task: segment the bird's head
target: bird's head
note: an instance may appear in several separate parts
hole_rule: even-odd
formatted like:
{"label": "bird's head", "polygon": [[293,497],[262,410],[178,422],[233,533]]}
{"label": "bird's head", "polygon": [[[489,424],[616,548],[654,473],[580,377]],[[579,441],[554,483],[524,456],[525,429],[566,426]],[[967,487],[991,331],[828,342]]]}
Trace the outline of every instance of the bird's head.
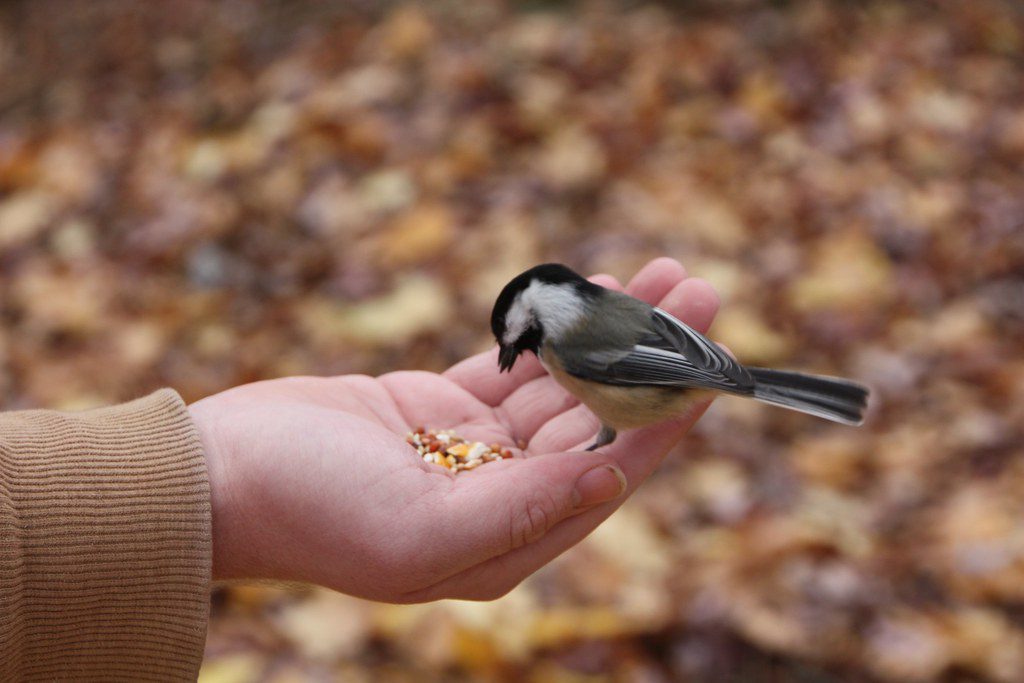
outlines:
{"label": "bird's head", "polygon": [[527,350],[537,354],[544,341],[558,338],[579,321],[586,312],[587,302],[601,291],[601,287],[590,282],[564,265],[549,263],[536,266],[516,276],[501,291],[492,310],[491,327],[499,346],[499,366],[502,372],[511,370],[520,354]]}

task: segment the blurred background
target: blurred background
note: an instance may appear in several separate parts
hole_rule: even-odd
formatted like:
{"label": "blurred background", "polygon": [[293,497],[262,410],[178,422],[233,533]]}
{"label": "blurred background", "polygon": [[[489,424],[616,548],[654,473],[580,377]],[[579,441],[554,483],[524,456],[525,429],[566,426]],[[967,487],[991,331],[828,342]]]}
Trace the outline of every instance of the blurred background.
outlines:
{"label": "blurred background", "polygon": [[0,4],[0,408],[87,408],[172,385],[189,401],[240,383],[293,374],[377,373],[400,368],[440,369],[491,344],[486,316],[504,281],[543,259],[627,278],[652,256],[671,255],[718,287],[724,305],[711,333],[748,362],[849,376],[871,384],[877,393],[867,426],[854,430],[738,400],[721,399],[656,475],[601,530],[498,602],[389,607],[310,588],[235,586],[216,590],[202,681],[206,683],[320,681],[790,682],[1024,681],[1024,10],[1018,2],[795,1],[322,3],[318,2],[37,0]]}

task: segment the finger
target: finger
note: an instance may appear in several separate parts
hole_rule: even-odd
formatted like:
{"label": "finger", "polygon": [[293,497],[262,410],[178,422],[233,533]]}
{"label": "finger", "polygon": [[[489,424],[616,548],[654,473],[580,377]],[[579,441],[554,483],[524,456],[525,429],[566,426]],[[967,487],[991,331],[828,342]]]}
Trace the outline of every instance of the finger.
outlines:
{"label": "finger", "polygon": [[[491,411],[467,391],[453,382],[429,381],[436,378],[434,374],[421,371],[397,371],[380,376],[378,381],[387,391],[408,427],[448,425],[454,426],[486,420]],[[416,392],[417,385],[425,388],[423,392]]]}
{"label": "finger", "polygon": [[[719,298],[710,284],[700,278],[689,278],[677,284],[659,303],[659,307],[703,333],[708,329],[719,307]],[[588,439],[592,440],[597,431],[597,420],[583,407],[562,413],[557,413],[539,428],[529,444],[531,451],[552,452],[574,448]]]}
{"label": "finger", "polygon": [[[622,454],[620,465],[631,479],[641,473],[644,477],[653,467],[644,467],[639,470],[633,468],[634,464],[645,464],[645,458],[637,453],[656,452],[656,447],[664,440],[656,437],[660,433],[648,431],[664,425],[678,424],[679,429],[674,433],[683,434],[706,407],[707,399],[695,398],[694,402],[679,416],[665,423],[637,430],[623,431],[613,444],[601,449],[617,459]],[[543,426],[528,446],[531,451],[554,452],[560,444],[563,450],[582,449],[593,443],[601,422],[582,404]],[[644,438],[655,438],[650,444],[645,444]]]}
{"label": "finger", "polygon": [[602,273],[587,278],[592,282],[606,288],[620,291],[624,290],[622,284],[612,275]]}
{"label": "finger", "polygon": [[552,418],[542,425],[528,442],[529,451],[544,453],[569,450],[588,441],[592,443],[600,427],[599,419],[585,406],[579,405]]}
{"label": "finger", "polygon": [[533,354],[523,353],[509,372],[499,373],[498,358],[498,347],[496,346],[488,351],[466,359],[448,369],[443,375],[470,393],[481,402],[493,407],[498,405],[516,389],[529,381],[546,374],[539,361]]}
{"label": "finger", "polygon": [[720,299],[716,291],[707,281],[700,278],[688,278],[674,287],[659,303],[658,307],[686,323],[701,333],[706,333],[710,326],[720,306]]}
{"label": "finger", "polygon": [[677,260],[666,257],[661,257],[651,261],[640,270],[632,279],[626,288],[626,293],[652,304],[659,301],[680,282],[686,279],[686,270]]}
{"label": "finger", "polygon": [[[525,353],[520,356],[511,370],[506,373],[498,373],[498,348],[496,346],[486,352],[478,354],[456,364],[443,373],[444,376],[471,393],[475,398],[492,407],[499,405],[514,391],[526,383],[545,374],[542,366],[534,355]],[[622,290],[622,285],[614,277],[606,274],[599,274],[589,279],[597,284],[612,289]]]}
{"label": "finger", "polygon": [[691,428],[704,413],[711,402],[711,395],[698,396],[679,416],[668,421],[640,429],[626,431],[612,444],[601,449],[614,460],[634,485],[639,486],[657,467],[666,455]]}
{"label": "finger", "polygon": [[604,455],[584,452],[555,454],[491,464],[460,475],[440,503],[437,518],[449,521],[444,537],[437,536],[428,552],[446,561],[451,575],[536,541],[562,520],[620,495],[627,486],[625,478],[611,459]]}
{"label": "finger", "polygon": [[578,400],[546,374],[525,383],[502,402],[499,412],[508,426],[515,440],[529,443],[534,437],[538,430],[555,416],[564,412],[578,405]]}
{"label": "finger", "polygon": [[[639,475],[637,481],[629,478],[625,494],[560,521],[537,541],[469,568],[429,587],[404,596],[407,602],[417,602],[446,598],[489,600],[501,597],[528,576],[586,537],[621,505],[671,448],[682,433],[689,429],[707,407],[708,401],[695,406],[691,414],[668,423],[631,433],[629,440],[623,442],[623,450],[646,452],[656,449],[658,456],[647,460],[643,467],[630,467]],[[629,458],[624,458],[619,464],[629,463]]]}

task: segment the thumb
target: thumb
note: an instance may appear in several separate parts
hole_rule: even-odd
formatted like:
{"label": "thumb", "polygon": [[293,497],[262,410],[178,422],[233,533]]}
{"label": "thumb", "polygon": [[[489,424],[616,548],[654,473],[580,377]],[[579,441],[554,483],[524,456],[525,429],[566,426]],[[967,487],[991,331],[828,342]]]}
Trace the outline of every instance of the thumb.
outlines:
{"label": "thumb", "polygon": [[626,477],[610,458],[602,454],[587,452],[563,452],[505,461],[497,467],[492,464],[460,476],[445,502],[449,518],[460,520],[452,551],[460,553],[458,564],[474,564],[503,554],[537,540],[560,521],[592,506],[617,498],[626,490]]}

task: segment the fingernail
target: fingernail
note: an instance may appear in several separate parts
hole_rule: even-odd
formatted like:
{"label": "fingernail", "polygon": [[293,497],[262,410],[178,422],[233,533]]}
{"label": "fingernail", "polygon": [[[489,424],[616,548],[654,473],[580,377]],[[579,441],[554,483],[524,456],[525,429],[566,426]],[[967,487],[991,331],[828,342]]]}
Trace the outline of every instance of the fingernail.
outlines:
{"label": "fingernail", "polygon": [[578,508],[590,506],[617,498],[625,491],[627,484],[626,477],[620,469],[613,465],[601,465],[586,472],[576,481],[573,497],[574,506]]}

